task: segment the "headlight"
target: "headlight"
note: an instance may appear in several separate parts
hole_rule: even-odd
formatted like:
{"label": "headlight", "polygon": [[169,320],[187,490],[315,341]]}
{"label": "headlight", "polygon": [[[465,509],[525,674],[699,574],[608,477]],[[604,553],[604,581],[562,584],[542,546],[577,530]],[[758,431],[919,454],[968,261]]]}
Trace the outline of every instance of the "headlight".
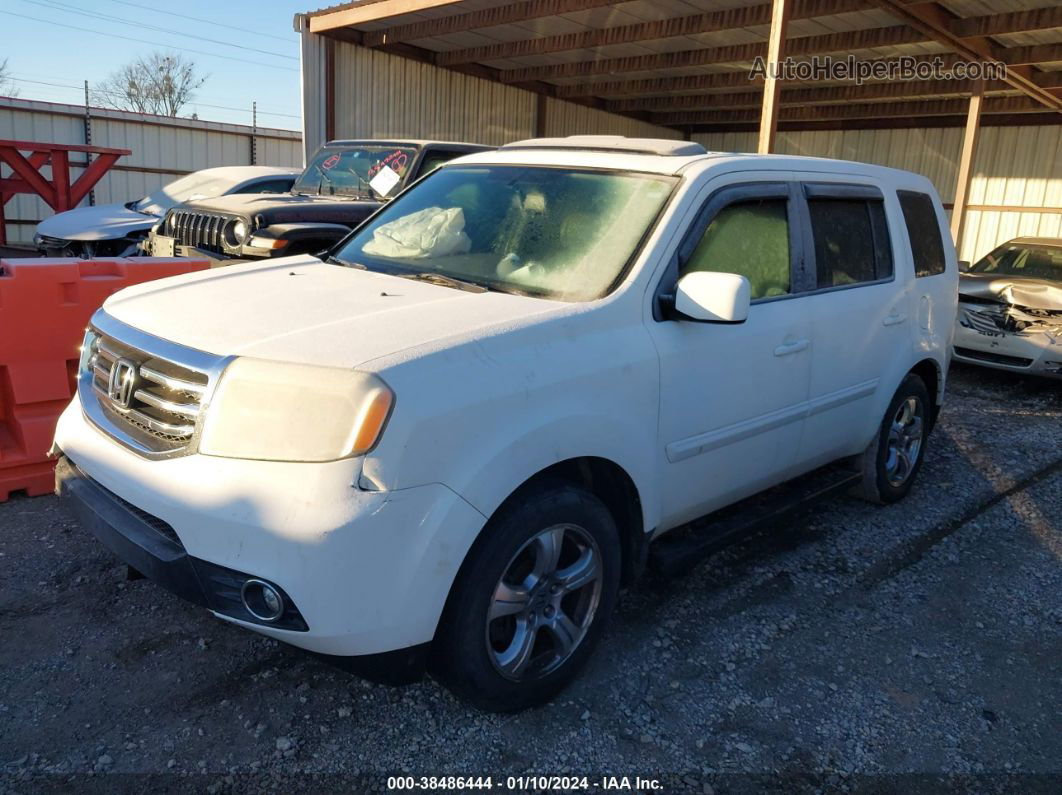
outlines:
{"label": "headlight", "polygon": [[167,217],[165,224],[167,229],[171,235],[175,229],[176,219],[174,214],[170,213]]}
{"label": "headlight", "polygon": [[249,230],[246,222],[242,220],[238,220],[234,225],[232,230],[236,241],[241,244],[245,243],[247,239]]}
{"label": "headlight", "polygon": [[394,402],[394,394],[382,380],[373,375],[353,370],[276,362],[250,358],[237,358],[226,369],[207,409],[199,446],[200,453],[225,457],[280,461],[323,462],[364,454],[374,447],[384,428]]}

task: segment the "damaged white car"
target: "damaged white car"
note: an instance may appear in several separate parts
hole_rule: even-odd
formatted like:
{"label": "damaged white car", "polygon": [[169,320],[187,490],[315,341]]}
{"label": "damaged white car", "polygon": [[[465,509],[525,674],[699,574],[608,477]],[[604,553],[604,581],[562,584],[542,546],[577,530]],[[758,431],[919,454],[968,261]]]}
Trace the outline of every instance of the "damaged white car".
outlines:
{"label": "damaged white car", "polygon": [[82,207],[59,213],[42,221],[37,227],[34,242],[38,250],[46,256],[77,257],[123,257],[139,254],[139,245],[168,210],[184,202],[233,194],[262,193],[284,193],[291,189],[299,170],[285,167],[251,166],[206,168],[184,176],[139,199],[130,202]]}
{"label": "damaged white car", "polygon": [[1005,243],[971,266],[961,275],[959,289],[959,308],[954,344],[954,358],[960,361],[1035,375],[1062,377],[1062,238],[1017,238]]}

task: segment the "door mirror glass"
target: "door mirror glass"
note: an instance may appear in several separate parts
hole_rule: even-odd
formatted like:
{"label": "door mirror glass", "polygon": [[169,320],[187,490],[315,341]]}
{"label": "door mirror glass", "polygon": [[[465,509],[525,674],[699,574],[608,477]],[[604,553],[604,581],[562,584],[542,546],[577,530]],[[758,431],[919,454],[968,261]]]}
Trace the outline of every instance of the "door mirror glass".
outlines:
{"label": "door mirror glass", "polygon": [[686,274],[677,282],[674,308],[681,317],[700,322],[739,323],[747,320],[750,304],[750,281],[743,275],[705,271],[694,271]]}
{"label": "door mirror glass", "polygon": [[969,272],[971,268],[971,261],[961,260],[958,263],[958,270],[961,272]]}

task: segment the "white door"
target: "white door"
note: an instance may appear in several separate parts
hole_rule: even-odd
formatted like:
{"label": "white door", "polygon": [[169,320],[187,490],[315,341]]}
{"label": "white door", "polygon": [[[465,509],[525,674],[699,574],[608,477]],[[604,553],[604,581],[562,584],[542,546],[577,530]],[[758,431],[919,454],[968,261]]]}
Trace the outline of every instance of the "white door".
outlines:
{"label": "white door", "polygon": [[[805,299],[793,295],[803,279],[801,229],[793,214],[795,187],[777,172],[773,182],[755,182],[718,188],[706,187],[701,210],[660,283],[650,332],[660,354],[661,386],[659,437],[663,529],[669,528],[786,479],[796,462],[808,397],[811,321]],[[746,321],[735,324],[703,323],[674,318],[668,299],[679,276],[698,270],[738,273],[750,279],[753,302]]]}
{"label": "white door", "polygon": [[803,186],[809,243],[810,273],[813,280],[805,299],[811,315],[811,361],[809,409],[800,457],[805,469],[860,451],[871,439],[910,359],[912,316],[904,274],[898,274],[893,254],[894,244],[883,192],[872,184],[804,182]]}

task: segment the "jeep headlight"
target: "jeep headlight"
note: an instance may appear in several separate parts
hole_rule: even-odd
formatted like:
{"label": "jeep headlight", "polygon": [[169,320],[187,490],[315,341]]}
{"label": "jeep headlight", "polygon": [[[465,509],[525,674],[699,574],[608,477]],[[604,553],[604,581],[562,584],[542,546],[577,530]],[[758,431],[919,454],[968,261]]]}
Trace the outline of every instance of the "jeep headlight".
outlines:
{"label": "jeep headlight", "polygon": [[175,229],[176,222],[176,218],[175,214],[171,212],[167,216],[165,224],[167,230],[171,237]]}
{"label": "jeep headlight", "polygon": [[232,229],[235,240],[241,244],[246,243],[249,231],[247,223],[243,220],[237,220]]}
{"label": "jeep headlight", "polygon": [[374,447],[381,435],[394,403],[394,394],[380,378],[371,374],[346,369],[276,362],[242,357],[234,360],[226,369],[206,411],[198,452],[221,457],[300,462],[325,462],[363,454]]}

